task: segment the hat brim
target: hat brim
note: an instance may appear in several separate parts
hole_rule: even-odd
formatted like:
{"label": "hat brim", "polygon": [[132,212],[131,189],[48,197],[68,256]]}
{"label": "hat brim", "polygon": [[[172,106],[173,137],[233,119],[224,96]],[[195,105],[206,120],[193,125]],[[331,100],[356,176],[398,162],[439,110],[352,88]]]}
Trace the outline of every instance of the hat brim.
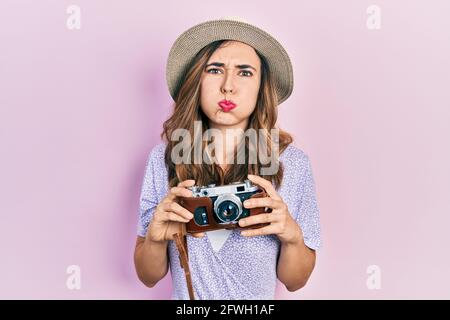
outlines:
{"label": "hat brim", "polygon": [[293,74],[291,61],[286,51],[279,42],[265,31],[248,23],[231,20],[215,20],[202,23],[192,27],[180,35],[174,43],[169,53],[166,69],[166,79],[171,96],[175,101],[175,94],[178,90],[185,75],[190,62],[201,49],[212,42],[220,40],[234,40],[243,42],[251,46],[267,59],[269,66],[269,71],[274,80],[279,104],[283,102],[291,95],[293,88]]}

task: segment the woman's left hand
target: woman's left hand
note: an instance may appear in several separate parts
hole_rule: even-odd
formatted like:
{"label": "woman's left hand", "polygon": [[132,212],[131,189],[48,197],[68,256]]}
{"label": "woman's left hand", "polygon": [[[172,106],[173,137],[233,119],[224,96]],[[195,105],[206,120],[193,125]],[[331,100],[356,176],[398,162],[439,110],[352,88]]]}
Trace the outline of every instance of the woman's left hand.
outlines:
{"label": "woman's left hand", "polygon": [[258,207],[264,207],[271,208],[273,212],[267,213],[263,213],[248,217],[239,220],[239,226],[243,227],[247,227],[251,225],[262,223],[271,223],[264,227],[256,229],[247,229],[241,232],[241,235],[246,236],[251,236],[276,234],[282,243],[297,243],[304,238],[301,229],[293,218],[289,212],[288,207],[277,192],[271,182],[261,177],[253,175],[248,175],[248,179],[265,190],[269,197],[261,198],[255,198],[244,201],[244,207],[248,209]]}

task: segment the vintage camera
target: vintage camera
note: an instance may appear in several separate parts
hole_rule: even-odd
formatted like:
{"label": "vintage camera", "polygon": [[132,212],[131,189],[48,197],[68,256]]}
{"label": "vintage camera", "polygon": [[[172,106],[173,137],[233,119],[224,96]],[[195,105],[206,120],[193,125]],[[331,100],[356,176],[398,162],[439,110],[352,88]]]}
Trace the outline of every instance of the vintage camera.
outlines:
{"label": "vintage camera", "polygon": [[[189,233],[201,232],[222,229],[232,229],[238,227],[238,221],[242,218],[257,214],[268,212],[263,208],[254,208],[248,209],[244,207],[243,202],[250,198],[267,197],[266,192],[257,186],[252,184],[251,180],[246,180],[243,182],[236,182],[228,185],[218,186],[211,184],[207,186],[194,186],[187,188],[192,191],[193,197],[180,197],[180,204],[194,214],[194,218],[186,224],[186,231]],[[257,224],[249,227],[256,228],[268,224]]]}

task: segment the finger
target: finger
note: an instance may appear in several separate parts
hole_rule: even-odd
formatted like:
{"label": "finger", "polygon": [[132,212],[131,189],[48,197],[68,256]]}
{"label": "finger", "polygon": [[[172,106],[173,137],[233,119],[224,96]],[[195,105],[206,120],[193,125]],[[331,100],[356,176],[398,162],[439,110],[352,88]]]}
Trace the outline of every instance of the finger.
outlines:
{"label": "finger", "polygon": [[[185,195],[190,196],[192,196],[192,192],[186,188],[194,185],[195,184],[195,180],[189,179],[190,180],[185,180],[181,182],[179,182],[177,186],[170,189],[166,197],[166,198],[170,200],[174,200],[177,196],[185,196]],[[189,195],[187,195],[188,194],[184,192],[184,195],[178,195],[178,194],[172,192],[172,190],[178,192],[179,188],[185,189],[190,192]]]}
{"label": "finger", "polygon": [[173,197],[172,201],[173,200],[177,197],[192,197],[192,191],[183,187],[172,187],[169,192]]}
{"label": "finger", "polygon": [[163,210],[167,212],[172,212],[184,218],[189,220],[193,218],[193,214],[191,212],[184,208],[182,206],[175,202],[171,202],[169,203],[165,203],[163,206]]}
{"label": "finger", "polygon": [[187,180],[185,180],[181,182],[179,182],[177,186],[180,187],[189,187],[194,185],[195,184],[195,180],[191,179]]}
{"label": "finger", "polygon": [[281,198],[277,192],[276,191],[271,182],[259,176],[248,174],[248,179],[250,180],[264,189],[271,198],[279,200]]}
{"label": "finger", "polygon": [[193,233],[191,234],[192,236],[197,238],[201,238],[205,236],[205,233],[203,232],[199,233]]}
{"label": "finger", "polygon": [[251,236],[257,236],[264,235],[275,234],[276,232],[276,227],[273,225],[268,225],[270,226],[261,227],[263,228],[245,230],[241,231],[241,235],[246,237]]}
{"label": "finger", "polygon": [[184,218],[181,216],[173,212],[166,212],[165,217],[166,217],[166,221],[170,221],[186,223],[190,220]]}
{"label": "finger", "polygon": [[276,216],[272,214],[259,214],[257,215],[256,215],[240,219],[238,223],[240,227],[245,227],[261,223],[270,223],[276,221]]}
{"label": "finger", "polygon": [[283,203],[282,201],[274,199],[270,197],[266,197],[262,198],[252,198],[245,200],[243,204],[245,208],[250,208],[265,207],[274,209],[278,209],[282,207]]}

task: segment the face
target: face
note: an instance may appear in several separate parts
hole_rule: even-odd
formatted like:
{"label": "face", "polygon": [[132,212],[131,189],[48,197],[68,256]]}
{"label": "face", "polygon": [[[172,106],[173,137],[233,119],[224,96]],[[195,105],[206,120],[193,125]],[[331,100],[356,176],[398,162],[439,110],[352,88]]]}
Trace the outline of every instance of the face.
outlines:
{"label": "face", "polygon": [[257,98],[260,85],[261,62],[255,50],[250,46],[244,43],[236,41],[229,41],[223,43],[212,55],[208,61],[206,68],[202,72],[200,92],[201,94],[201,108],[209,120],[211,128],[241,128],[245,130],[250,116],[256,107]]}

